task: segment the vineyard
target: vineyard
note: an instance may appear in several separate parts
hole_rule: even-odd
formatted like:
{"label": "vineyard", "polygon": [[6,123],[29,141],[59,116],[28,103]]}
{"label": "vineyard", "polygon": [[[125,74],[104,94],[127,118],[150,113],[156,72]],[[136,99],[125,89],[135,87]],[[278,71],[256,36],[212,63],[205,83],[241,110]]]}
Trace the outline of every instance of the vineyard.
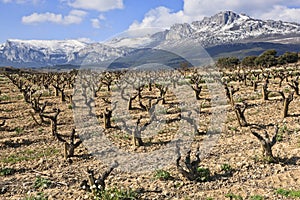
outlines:
{"label": "vineyard", "polygon": [[[300,62],[272,67],[256,68],[237,67],[221,70],[216,74],[201,68],[185,68],[161,71],[115,71],[95,72],[87,70],[74,70],[62,72],[47,72],[23,69],[1,68],[0,79],[0,199],[7,199],[205,199],[300,199],[300,93],[299,88]],[[176,157],[166,166],[145,172],[136,167],[136,171],[121,170],[123,160],[118,160],[110,165],[95,156],[93,148],[85,144],[86,135],[82,136],[80,129],[89,125],[90,117],[97,119],[97,124],[112,144],[122,150],[134,154],[149,153],[165,149],[170,142],[176,140],[176,134],[190,135],[193,139],[189,148],[185,150],[177,145],[174,150]],[[205,154],[203,148],[208,140],[216,135],[218,139]],[[187,99],[189,95],[193,109],[180,104],[180,99]],[[220,127],[210,127],[215,119],[219,122]],[[118,110],[120,104],[130,117]],[[176,92],[186,88],[188,94]],[[223,109],[222,115],[217,111]],[[143,77],[142,81],[136,77]]]}

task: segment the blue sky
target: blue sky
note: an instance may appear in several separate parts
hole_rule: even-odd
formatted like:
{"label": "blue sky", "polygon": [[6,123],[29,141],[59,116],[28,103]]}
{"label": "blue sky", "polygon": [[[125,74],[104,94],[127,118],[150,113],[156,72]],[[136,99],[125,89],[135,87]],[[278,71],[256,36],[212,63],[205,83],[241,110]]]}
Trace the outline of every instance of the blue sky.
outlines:
{"label": "blue sky", "polygon": [[175,23],[191,22],[196,20],[200,20],[205,16],[210,16],[224,10],[231,10],[240,13],[245,13],[255,18],[300,22],[300,0],[267,0],[263,1],[259,0],[253,0],[249,1],[241,0],[235,0],[231,1],[225,0],[0,0],[0,44],[9,39],[82,39],[94,41],[102,41],[114,35],[126,30],[147,27],[162,27],[166,28]]}

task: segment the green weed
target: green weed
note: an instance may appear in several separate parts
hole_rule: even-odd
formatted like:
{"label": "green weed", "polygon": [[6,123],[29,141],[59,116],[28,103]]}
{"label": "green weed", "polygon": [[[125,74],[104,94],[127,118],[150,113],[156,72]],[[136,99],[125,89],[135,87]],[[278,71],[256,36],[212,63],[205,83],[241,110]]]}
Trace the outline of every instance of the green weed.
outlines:
{"label": "green weed", "polygon": [[225,195],[226,198],[230,198],[230,200],[243,200],[243,199],[240,195],[232,194],[234,193],[229,193]]}
{"label": "green weed", "polygon": [[138,199],[137,193],[130,189],[120,189],[115,188],[111,189],[107,189],[103,191],[98,191],[95,196],[95,199],[98,200],[133,200]]}
{"label": "green weed", "polygon": [[280,188],[281,189],[277,189],[276,192],[278,194],[286,197],[297,198],[295,197],[300,198],[300,190],[287,190]]}
{"label": "green weed", "polygon": [[13,174],[15,170],[12,168],[0,168],[0,176],[4,176],[11,175]]}
{"label": "green weed", "polygon": [[156,170],[154,176],[156,179],[163,180],[169,180],[171,177],[170,173],[168,171],[162,170]]}
{"label": "green weed", "polygon": [[33,185],[35,189],[39,189],[43,188],[41,189],[47,188],[51,186],[51,181],[47,179],[40,176],[37,176]]}

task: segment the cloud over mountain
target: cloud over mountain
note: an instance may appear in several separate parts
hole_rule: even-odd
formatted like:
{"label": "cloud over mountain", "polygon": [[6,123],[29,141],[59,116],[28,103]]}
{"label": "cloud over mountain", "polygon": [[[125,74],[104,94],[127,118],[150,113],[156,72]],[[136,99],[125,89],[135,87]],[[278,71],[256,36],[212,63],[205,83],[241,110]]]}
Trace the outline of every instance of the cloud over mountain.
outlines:
{"label": "cloud over mountain", "polygon": [[136,21],[130,25],[129,29],[134,29],[148,27],[161,27],[168,28],[172,23],[171,21],[178,23],[190,23],[197,20],[201,19],[205,16],[209,16],[221,11],[225,8],[228,10],[232,10],[239,13],[246,13],[254,17],[259,18],[266,20],[269,19],[287,21],[291,22],[291,21],[300,23],[300,8],[295,8],[300,6],[300,1],[294,0],[289,1],[279,0],[267,0],[263,1],[259,0],[244,1],[244,0],[235,1],[213,0],[183,0],[184,4],[183,9],[175,12],[165,7],[159,7],[152,9],[146,13],[144,17],[140,22]]}

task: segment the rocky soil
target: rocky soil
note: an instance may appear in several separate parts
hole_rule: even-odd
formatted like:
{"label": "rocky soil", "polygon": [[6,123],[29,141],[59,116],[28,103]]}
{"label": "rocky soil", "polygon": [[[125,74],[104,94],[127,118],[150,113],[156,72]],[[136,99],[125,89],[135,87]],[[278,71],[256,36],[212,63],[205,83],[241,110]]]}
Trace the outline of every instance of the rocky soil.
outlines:
{"label": "rocky soil", "polygon": [[[217,141],[207,154],[201,159],[200,166],[210,169],[211,177],[208,182],[199,182],[189,181],[179,173],[174,162],[163,168],[171,174],[170,180],[163,180],[155,177],[155,170],[146,172],[125,172],[120,168],[115,168],[106,181],[106,188],[118,188],[131,189],[137,192],[139,199],[227,199],[226,194],[240,195],[244,199],[253,199],[253,195],[259,195],[265,199],[293,199],[293,197],[285,197],[275,192],[279,189],[294,190],[300,190],[300,99],[297,95],[290,104],[289,115],[286,119],[281,119],[282,103],[279,95],[274,95],[267,101],[262,100],[260,90],[262,84],[258,84],[258,91],[253,91],[251,86],[247,86],[234,82],[235,87],[239,86],[240,90],[233,96],[237,102],[246,101],[252,105],[245,113],[248,123],[261,125],[278,124],[279,128],[280,140],[273,146],[273,153],[277,161],[273,163],[267,163],[261,159],[262,151],[259,141],[252,135],[249,127],[239,127],[235,114],[228,104],[226,111],[227,120]],[[64,146],[51,135],[51,125],[37,125],[31,116],[31,106],[24,101],[22,94],[3,74],[0,78],[0,123],[5,119],[5,125],[0,128],[0,199],[34,199],[40,194],[49,199],[92,199],[92,194],[80,187],[83,180],[88,180],[87,169],[93,169],[97,175],[102,173],[109,167],[88,152],[88,147],[81,145],[75,150],[75,157],[65,160],[63,154]],[[123,150],[134,153],[145,152],[150,152],[163,147],[172,137],[172,128],[176,129],[178,122],[174,121],[164,128],[164,131],[156,136],[146,139],[148,146],[133,148],[130,138],[125,133],[115,128],[108,129],[104,132],[112,142]],[[58,118],[58,130],[60,134],[69,135],[74,125],[72,106],[70,102],[61,103],[60,98],[46,92],[41,99],[52,103],[48,108],[48,112],[57,107],[63,110]],[[209,106],[203,106],[200,123],[200,129],[207,130],[206,125],[211,119]],[[96,103],[96,112],[100,115],[104,108],[102,99],[107,95],[107,91],[104,87],[99,93]],[[202,143],[206,136],[200,135],[195,137],[192,147],[193,156],[197,145],[206,145]],[[277,90],[278,79],[271,79],[270,90]],[[209,91],[205,88],[201,94],[202,102],[209,103],[202,99],[209,98]],[[171,102],[175,101],[175,97],[168,93],[167,101]],[[221,167],[228,164],[232,170],[225,172]],[[46,180],[41,187],[37,185],[39,179]],[[271,135],[274,131],[273,126],[269,126],[267,130]],[[132,111],[132,115],[138,115],[138,111]],[[99,118],[100,126],[103,126],[103,121]],[[285,81],[283,88],[288,87]]]}

